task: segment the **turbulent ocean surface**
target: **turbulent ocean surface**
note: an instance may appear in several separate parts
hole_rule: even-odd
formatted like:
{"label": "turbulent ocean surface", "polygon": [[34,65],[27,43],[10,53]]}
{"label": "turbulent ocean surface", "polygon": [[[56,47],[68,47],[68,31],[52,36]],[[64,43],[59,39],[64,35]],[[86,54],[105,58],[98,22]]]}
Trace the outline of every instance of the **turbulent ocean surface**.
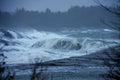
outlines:
{"label": "turbulent ocean surface", "polygon": [[35,30],[25,31],[26,32],[20,31],[4,30],[0,30],[0,51],[4,53],[7,57],[6,62],[7,60],[7,64],[14,64],[25,63],[29,63],[30,61],[30,59],[39,58],[43,60],[44,61],[54,60],[58,59],[67,58],[74,56],[80,56],[85,55],[104,49],[108,47],[117,45],[119,44],[119,40],[117,38],[117,34],[118,36],[119,32],[113,30],[107,29],[96,30],[94,29],[83,29],[79,30],[75,29],[77,30],[64,30],[57,32],[39,31]]}

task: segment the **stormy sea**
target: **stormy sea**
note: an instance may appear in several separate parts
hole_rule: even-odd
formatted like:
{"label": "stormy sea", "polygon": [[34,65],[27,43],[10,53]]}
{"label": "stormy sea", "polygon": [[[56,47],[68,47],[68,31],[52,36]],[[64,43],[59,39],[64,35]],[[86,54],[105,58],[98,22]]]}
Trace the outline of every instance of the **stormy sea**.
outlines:
{"label": "stormy sea", "polygon": [[[7,57],[5,60],[8,67],[9,65],[10,69],[15,71],[16,75],[15,79],[18,80],[29,80],[30,69],[28,65],[31,64],[34,60],[39,58],[44,64],[48,66],[48,71],[47,69],[48,74],[52,75],[53,79],[54,80],[99,80],[103,80],[100,76],[100,74],[104,73],[107,71],[107,67],[103,66],[101,57],[105,57],[104,50],[106,50],[110,47],[115,48],[120,44],[119,40],[117,36],[119,32],[114,30],[105,28],[106,29],[98,29],[100,30],[94,29],[87,29],[84,28],[80,29],[69,29],[58,31],[39,31],[35,29],[32,29],[28,31],[10,30],[1,29],[0,32],[0,51],[6,55]],[[119,51],[118,47],[117,48]]]}

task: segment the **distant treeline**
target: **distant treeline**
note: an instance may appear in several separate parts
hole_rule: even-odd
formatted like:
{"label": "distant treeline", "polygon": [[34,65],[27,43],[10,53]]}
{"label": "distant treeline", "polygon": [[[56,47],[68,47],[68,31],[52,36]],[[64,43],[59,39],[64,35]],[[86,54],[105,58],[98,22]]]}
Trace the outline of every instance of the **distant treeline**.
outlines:
{"label": "distant treeline", "polygon": [[30,11],[23,9],[25,8],[19,9],[18,9],[14,12],[13,13],[0,11],[0,27],[7,26],[32,26],[39,29],[44,28],[42,29],[50,28],[48,29],[52,28],[56,29],[61,27],[63,28],[67,28],[76,27],[74,28],[83,27],[101,27],[105,26],[100,22],[100,19],[105,19],[109,20],[112,19],[111,14],[107,12],[107,11],[102,8],[98,6],[85,7],[81,7],[76,6],[72,7],[67,11],[65,12],[52,12],[50,11],[52,10],[48,9],[47,8],[45,12],[34,11]]}

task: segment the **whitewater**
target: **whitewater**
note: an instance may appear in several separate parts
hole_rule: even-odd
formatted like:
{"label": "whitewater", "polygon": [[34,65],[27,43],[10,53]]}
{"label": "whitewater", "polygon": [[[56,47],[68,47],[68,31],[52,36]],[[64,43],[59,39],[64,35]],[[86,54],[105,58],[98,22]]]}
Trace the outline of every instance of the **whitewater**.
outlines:
{"label": "whitewater", "polygon": [[[88,34],[87,35],[91,34],[91,32],[95,32],[100,33],[96,30],[91,30],[73,31],[62,31],[58,33],[56,32],[52,32],[42,31],[32,30],[25,32],[16,31],[8,30],[0,30],[0,52],[7,56],[6,62],[8,63],[6,64],[15,64],[30,63],[30,61],[36,59],[36,58],[40,58],[42,61],[46,61],[59,59],[72,57],[75,56],[80,56],[89,54],[103,49],[107,48],[111,46],[115,46],[119,44],[119,42],[117,39],[113,39],[93,38],[86,36],[83,37],[82,35],[84,34],[84,35]],[[114,31],[106,29],[103,29],[103,33],[107,33],[105,34],[111,33],[115,33]]]}

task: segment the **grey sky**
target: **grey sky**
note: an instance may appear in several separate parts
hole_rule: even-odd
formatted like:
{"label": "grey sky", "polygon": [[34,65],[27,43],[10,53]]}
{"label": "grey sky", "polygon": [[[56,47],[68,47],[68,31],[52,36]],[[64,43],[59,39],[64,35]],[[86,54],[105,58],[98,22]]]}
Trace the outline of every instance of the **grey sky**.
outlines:
{"label": "grey sky", "polygon": [[[0,0],[0,10],[6,11],[10,11],[10,12],[15,10],[17,8],[24,8],[28,10],[32,10],[45,11],[46,9],[47,8],[51,9],[53,11],[66,11],[72,6],[78,5],[79,6],[89,6],[93,5],[91,6],[98,5],[93,1],[95,0]],[[111,2],[115,0],[99,0],[105,4],[110,5],[113,3],[114,2]]]}

